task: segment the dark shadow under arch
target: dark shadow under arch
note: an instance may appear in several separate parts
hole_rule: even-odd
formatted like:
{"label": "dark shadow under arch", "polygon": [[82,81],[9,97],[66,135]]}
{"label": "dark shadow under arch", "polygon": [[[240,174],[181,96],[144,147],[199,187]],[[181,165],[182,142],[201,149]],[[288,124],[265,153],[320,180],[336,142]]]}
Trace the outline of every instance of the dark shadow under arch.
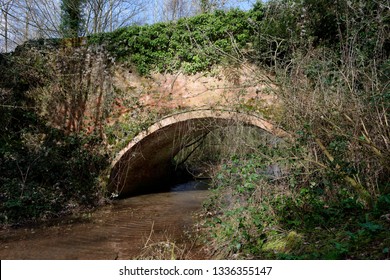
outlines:
{"label": "dark shadow under arch", "polygon": [[169,178],[172,173],[172,161],[179,151],[195,140],[208,132],[217,128],[235,125],[239,123],[254,126],[266,131],[278,137],[284,137],[288,136],[286,132],[261,117],[253,115],[223,110],[196,110],[168,116],[156,123],[135,137],[125,148],[121,150],[113,162],[108,187],[108,191],[114,194],[122,197],[146,191],[152,185],[164,183],[165,179]]}

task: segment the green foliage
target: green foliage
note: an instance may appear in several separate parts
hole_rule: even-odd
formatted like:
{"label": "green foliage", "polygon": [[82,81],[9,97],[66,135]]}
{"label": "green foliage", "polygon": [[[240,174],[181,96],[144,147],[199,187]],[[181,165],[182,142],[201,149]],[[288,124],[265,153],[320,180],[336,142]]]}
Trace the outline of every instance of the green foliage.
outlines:
{"label": "green foliage", "polygon": [[[368,259],[379,259],[388,257],[388,249],[390,244],[389,225],[383,215],[388,213],[390,202],[388,195],[380,197],[372,211],[367,211],[356,195],[348,188],[338,188],[332,174],[305,173],[305,164],[295,160],[287,160],[286,155],[303,155],[301,150],[291,147],[283,147],[271,148],[264,146],[253,155],[241,157],[234,157],[223,164],[213,180],[213,194],[204,207],[209,216],[206,225],[208,236],[213,238],[212,245],[219,258],[322,259],[343,259],[347,258]],[[268,169],[276,162],[289,172],[287,178],[273,176]],[[279,158],[283,155],[284,159]]]}
{"label": "green foliage", "polygon": [[252,11],[251,15],[254,20],[253,25],[256,31],[253,41],[254,45],[254,57],[252,57],[254,63],[270,66],[274,66],[279,64],[283,65],[287,62],[300,39],[299,38],[299,28],[298,24],[299,18],[299,12],[291,1],[271,1],[265,5],[257,3]]}
{"label": "green foliage", "polygon": [[[349,1],[275,0],[262,4],[259,0],[250,12],[235,10],[227,12],[217,11],[168,23],[159,23],[148,26],[133,26],[90,37],[88,43],[103,45],[116,61],[137,69],[144,76],[153,71],[194,73],[207,70],[228,56],[250,61],[270,70],[274,75],[275,90],[284,107],[281,125],[293,135],[295,141],[286,146],[255,144],[248,152],[238,149],[233,156],[215,156],[214,151],[227,148],[213,144],[208,160],[222,159],[219,172],[213,177],[214,194],[205,205],[206,223],[215,251],[223,258],[334,259],[389,258],[390,239],[389,234],[390,190],[389,117],[390,91],[388,82],[390,78],[390,19],[387,7],[378,1],[353,0]],[[20,47],[12,59],[5,55],[0,55],[0,118],[3,124],[0,128],[0,217],[2,224],[51,217],[69,211],[76,205],[90,206],[95,204],[102,191],[97,181],[107,164],[100,137],[80,134],[70,135],[49,127],[33,108],[37,101],[26,93],[48,84],[47,66],[49,61],[47,55],[30,55]],[[120,147],[151,122],[151,117],[135,122],[127,121],[105,128],[108,143]],[[72,14],[63,17],[63,25],[69,37],[79,36],[80,13]],[[65,77],[82,69],[83,61],[78,59],[79,64],[63,72]],[[71,93],[76,87],[68,86],[76,79],[71,78],[55,88],[65,88]],[[73,98],[77,99],[84,91],[83,86]],[[371,203],[367,203],[361,193],[368,194]],[[76,3],[79,8],[81,1],[62,1]],[[236,148],[231,138],[230,148]],[[245,106],[249,112],[254,106]]]}
{"label": "green foliage", "polygon": [[[14,224],[46,219],[69,213],[75,210],[96,205],[100,199],[104,197],[104,190],[98,180],[109,163],[101,137],[94,134],[87,135],[80,132],[76,134],[66,133],[49,125],[47,119],[43,118],[36,97],[31,94],[35,90],[55,81],[49,79],[51,62],[50,55],[41,55],[46,51],[55,51],[48,48],[39,50],[22,45],[14,54],[0,58],[0,72],[3,78],[0,82],[0,116],[2,120],[0,131],[0,224]],[[52,100],[59,96],[50,96]]]}
{"label": "green foliage", "polygon": [[83,22],[83,18],[82,7],[85,1],[86,0],[62,0],[61,7],[61,24],[60,28],[62,33],[65,38],[73,38],[78,37],[82,35],[82,30],[81,30]]}
{"label": "green foliage", "polygon": [[344,1],[325,1],[303,0],[301,8],[305,7],[306,14],[306,24],[307,32],[311,34],[314,38],[313,37],[314,44],[333,44],[337,43],[339,39],[338,34],[340,28],[344,30],[345,26],[341,26],[341,22],[338,20],[337,13],[339,12],[340,6],[338,5]]}
{"label": "green foliage", "polygon": [[[220,170],[213,178],[213,184],[214,190],[209,202],[205,204],[205,210],[209,213],[218,213],[208,218],[208,226],[215,241],[216,247],[222,250],[218,252],[223,259],[237,254],[241,257],[257,257],[261,254],[262,250],[270,237],[278,234],[273,228],[278,222],[271,213],[272,204],[280,199],[279,190],[271,187],[267,184],[276,180],[281,180],[279,166],[284,165],[284,161],[279,158],[281,150],[274,148],[269,149],[265,144],[258,147],[258,153],[241,157],[235,156],[223,163]],[[278,166],[273,165],[274,161],[279,159]],[[288,247],[284,243],[283,248]]]}
{"label": "green foliage", "polygon": [[19,223],[39,219],[45,219],[69,212],[73,209],[79,207],[89,207],[95,205],[97,201],[101,197],[103,192],[100,188],[98,180],[100,173],[108,164],[106,155],[99,150],[100,140],[95,136],[66,136],[61,131],[47,127],[39,122],[39,118],[28,112],[21,112],[17,115],[13,111],[12,116],[23,122],[23,128],[14,122],[7,125],[7,134],[0,139],[0,185],[1,190],[0,223],[4,224],[13,223]]}
{"label": "green foliage", "polygon": [[214,64],[218,63],[224,53],[232,53],[236,47],[243,47],[250,41],[251,33],[251,29],[248,22],[248,14],[242,11],[236,10],[232,10],[228,12],[217,11],[211,14],[201,14],[193,17],[180,19],[176,22],[164,23],[158,23],[148,26],[133,26],[117,30],[111,33],[106,33],[92,36],[90,43],[106,44],[113,56],[123,62],[129,62],[135,65],[138,71],[142,74],[147,74],[154,69],[161,72],[171,72],[181,70],[186,73],[190,74],[209,69]]}

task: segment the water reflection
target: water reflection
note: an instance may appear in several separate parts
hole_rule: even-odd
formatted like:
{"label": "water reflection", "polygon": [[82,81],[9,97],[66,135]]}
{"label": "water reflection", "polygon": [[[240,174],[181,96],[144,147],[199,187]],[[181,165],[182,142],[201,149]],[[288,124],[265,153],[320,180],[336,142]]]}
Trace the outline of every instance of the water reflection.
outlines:
{"label": "water reflection", "polygon": [[200,181],[190,181],[180,184],[178,184],[174,186],[171,188],[171,192],[187,191],[191,191],[208,190],[209,188],[209,181],[207,180],[202,180]]}

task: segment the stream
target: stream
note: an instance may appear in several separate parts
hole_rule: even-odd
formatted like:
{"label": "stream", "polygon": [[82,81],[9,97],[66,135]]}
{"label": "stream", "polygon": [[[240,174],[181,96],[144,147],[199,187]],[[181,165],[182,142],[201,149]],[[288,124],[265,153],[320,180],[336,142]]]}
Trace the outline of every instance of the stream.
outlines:
{"label": "stream", "polygon": [[[67,217],[55,225],[15,229],[11,228],[0,230],[0,259],[70,259],[74,260],[81,259],[131,259],[138,258],[149,244],[161,242],[189,242],[185,236],[185,232],[190,230],[195,222],[193,213],[200,209],[209,192],[206,183],[192,181],[172,187],[170,192],[148,194],[115,201],[111,204],[103,206],[92,212],[82,214],[80,218]],[[191,243],[183,245],[190,247]],[[197,255],[192,258],[202,258]]]}

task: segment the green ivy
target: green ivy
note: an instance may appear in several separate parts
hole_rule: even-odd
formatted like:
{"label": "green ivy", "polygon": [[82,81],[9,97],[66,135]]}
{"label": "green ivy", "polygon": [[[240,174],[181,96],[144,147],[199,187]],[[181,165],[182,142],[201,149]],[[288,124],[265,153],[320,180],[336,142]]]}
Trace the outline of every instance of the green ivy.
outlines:
{"label": "green ivy", "polygon": [[238,10],[232,10],[227,12],[221,11],[217,11],[211,14],[201,14],[193,17],[180,19],[176,22],[162,23],[157,23],[152,25],[138,26],[133,26],[117,30],[111,33],[107,33],[95,35],[90,38],[90,43],[105,44],[112,55],[122,62],[128,62],[135,65],[140,74],[147,75],[150,71],[171,72],[180,70],[190,74],[209,69],[214,64],[218,63],[223,55],[232,52],[236,46],[242,47],[249,43],[253,35],[253,31],[249,23],[249,13]]}

